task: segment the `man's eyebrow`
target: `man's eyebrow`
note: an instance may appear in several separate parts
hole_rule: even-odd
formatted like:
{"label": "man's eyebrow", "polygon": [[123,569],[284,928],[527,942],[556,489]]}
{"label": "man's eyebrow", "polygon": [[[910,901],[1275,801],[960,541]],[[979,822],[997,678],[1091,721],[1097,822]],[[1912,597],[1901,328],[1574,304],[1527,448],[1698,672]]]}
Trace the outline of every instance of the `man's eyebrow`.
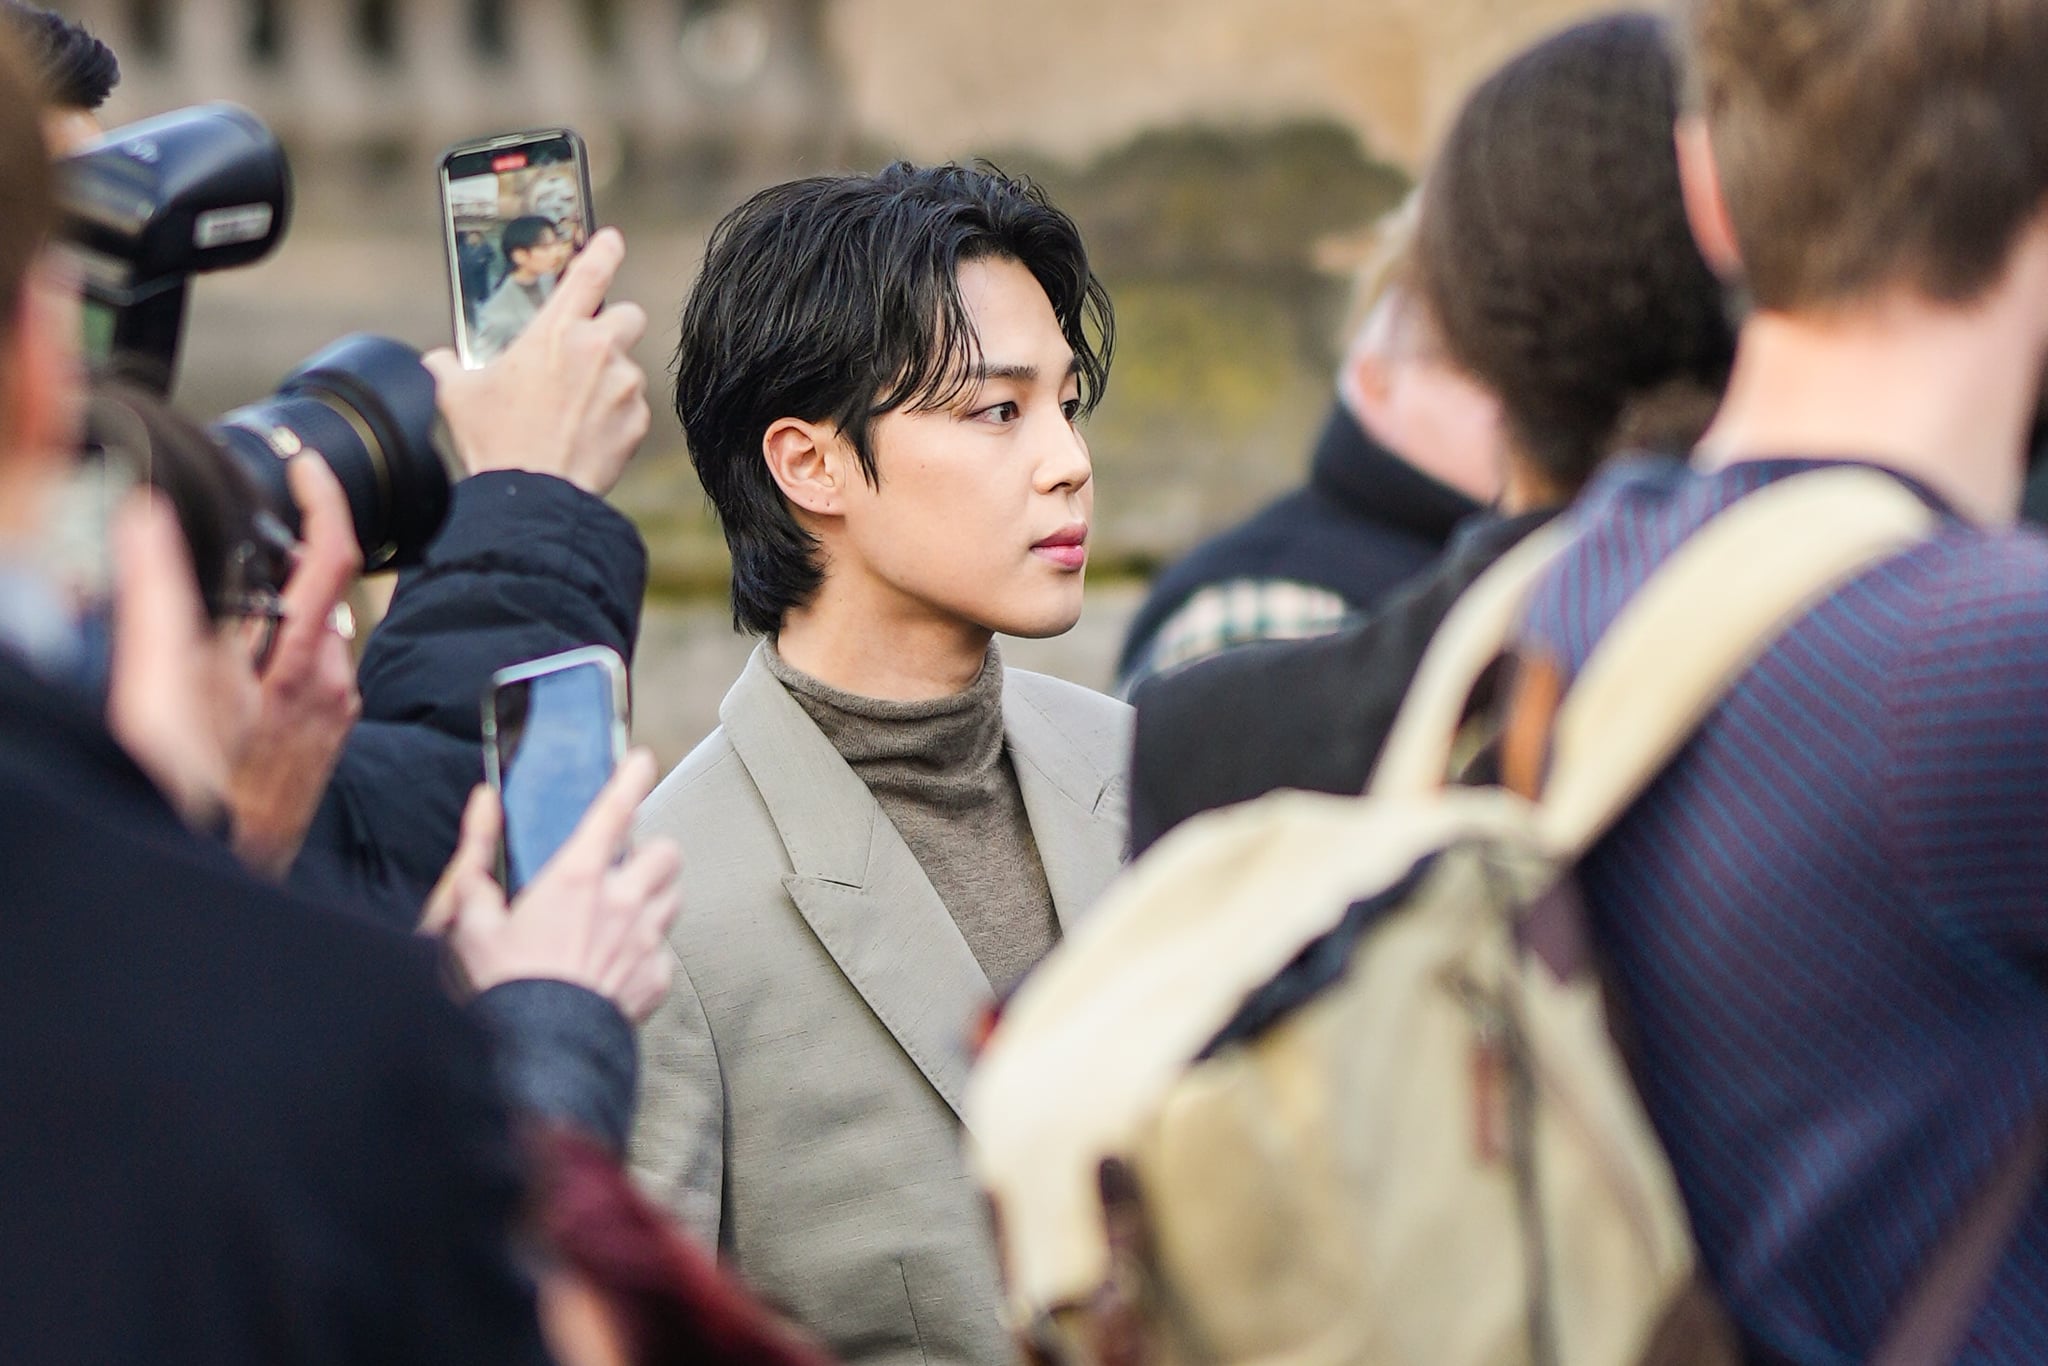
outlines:
{"label": "man's eyebrow", "polygon": [[[983,363],[974,370],[973,379],[977,382],[1000,381],[1011,381],[1029,384],[1037,381],[1041,372],[1037,366],[1026,364],[991,364]],[[1079,357],[1071,357],[1064,372],[1068,376],[1079,374],[1080,369]]]}

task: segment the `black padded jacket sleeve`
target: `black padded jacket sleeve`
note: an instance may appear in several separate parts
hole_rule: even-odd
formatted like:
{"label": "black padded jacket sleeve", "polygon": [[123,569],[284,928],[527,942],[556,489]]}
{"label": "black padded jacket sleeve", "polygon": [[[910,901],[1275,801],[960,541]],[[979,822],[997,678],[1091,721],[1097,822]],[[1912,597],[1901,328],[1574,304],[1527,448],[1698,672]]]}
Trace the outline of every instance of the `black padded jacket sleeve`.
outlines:
{"label": "black padded jacket sleeve", "polygon": [[1148,679],[1136,692],[1131,789],[1130,855],[1137,858],[1177,825],[1196,815],[1287,788],[1352,796],[1364,789],[1432,637],[1460,596],[1498,559],[1555,514],[1550,508],[1510,519],[1485,518],[1469,525],[1434,567],[1390,595],[1379,612],[1335,634],[1301,641],[1264,642],[1240,647]]}
{"label": "black padded jacket sleeve", "polygon": [[520,472],[492,472],[458,483],[447,520],[421,566],[402,576],[389,613],[369,641],[358,676],[364,705],[292,874],[292,884],[331,900],[361,906],[387,925],[410,928],[429,889],[452,853],[467,792],[482,779],[481,702],[493,671],[582,645],[603,644],[631,660],[648,570],[644,544],[632,523],[602,500],[554,477]]}
{"label": "black padded jacket sleeve", "polygon": [[637,1072],[636,1040],[632,1026],[609,1000],[582,987],[556,980],[534,979],[503,983],[482,993],[471,1002],[470,1012],[490,1037],[501,1092],[514,1111],[525,1118],[562,1123],[579,1129],[617,1154],[623,1154],[632,1123]]}

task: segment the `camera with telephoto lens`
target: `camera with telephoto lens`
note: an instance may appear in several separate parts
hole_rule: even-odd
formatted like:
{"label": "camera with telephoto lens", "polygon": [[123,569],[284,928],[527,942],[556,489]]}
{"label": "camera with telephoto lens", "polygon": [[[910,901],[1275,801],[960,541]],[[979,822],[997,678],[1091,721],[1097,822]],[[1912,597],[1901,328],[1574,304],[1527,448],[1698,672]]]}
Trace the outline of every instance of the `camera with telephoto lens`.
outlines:
{"label": "camera with telephoto lens", "polygon": [[[285,236],[291,205],[290,169],[279,141],[255,115],[233,104],[213,102],[123,126],[61,164],[62,230],[83,275],[86,349],[95,371],[168,393],[175,375],[190,279],[196,275],[252,263],[268,255]],[[296,534],[299,514],[287,487],[284,464],[303,450],[315,451],[330,465],[346,493],[367,568],[416,565],[446,515],[450,496],[449,463],[436,436],[435,384],[413,349],[386,337],[354,333],[301,362],[270,396],[227,414],[209,428],[223,450],[252,476],[279,520]]]}

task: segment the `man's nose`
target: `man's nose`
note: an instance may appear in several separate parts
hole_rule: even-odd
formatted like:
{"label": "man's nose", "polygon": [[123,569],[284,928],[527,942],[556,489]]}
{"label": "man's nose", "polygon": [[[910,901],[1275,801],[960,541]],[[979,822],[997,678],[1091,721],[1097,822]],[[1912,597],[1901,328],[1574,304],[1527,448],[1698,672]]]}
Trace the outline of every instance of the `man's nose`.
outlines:
{"label": "man's nose", "polygon": [[1086,485],[1092,477],[1092,460],[1083,432],[1056,409],[1055,421],[1046,425],[1037,467],[1037,486],[1041,492],[1074,491]]}

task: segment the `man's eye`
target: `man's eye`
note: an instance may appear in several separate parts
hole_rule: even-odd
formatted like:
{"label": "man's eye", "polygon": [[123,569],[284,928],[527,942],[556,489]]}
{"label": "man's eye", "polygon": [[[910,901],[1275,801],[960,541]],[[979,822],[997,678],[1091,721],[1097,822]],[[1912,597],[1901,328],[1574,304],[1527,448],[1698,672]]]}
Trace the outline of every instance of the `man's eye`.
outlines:
{"label": "man's eye", "polygon": [[1016,420],[1020,413],[1019,405],[1011,400],[982,409],[973,415],[977,418],[1001,424],[1007,424]]}
{"label": "man's eye", "polygon": [[1078,420],[1081,413],[1082,405],[1081,400],[1077,398],[1064,400],[1061,406],[1063,414],[1070,423]]}

